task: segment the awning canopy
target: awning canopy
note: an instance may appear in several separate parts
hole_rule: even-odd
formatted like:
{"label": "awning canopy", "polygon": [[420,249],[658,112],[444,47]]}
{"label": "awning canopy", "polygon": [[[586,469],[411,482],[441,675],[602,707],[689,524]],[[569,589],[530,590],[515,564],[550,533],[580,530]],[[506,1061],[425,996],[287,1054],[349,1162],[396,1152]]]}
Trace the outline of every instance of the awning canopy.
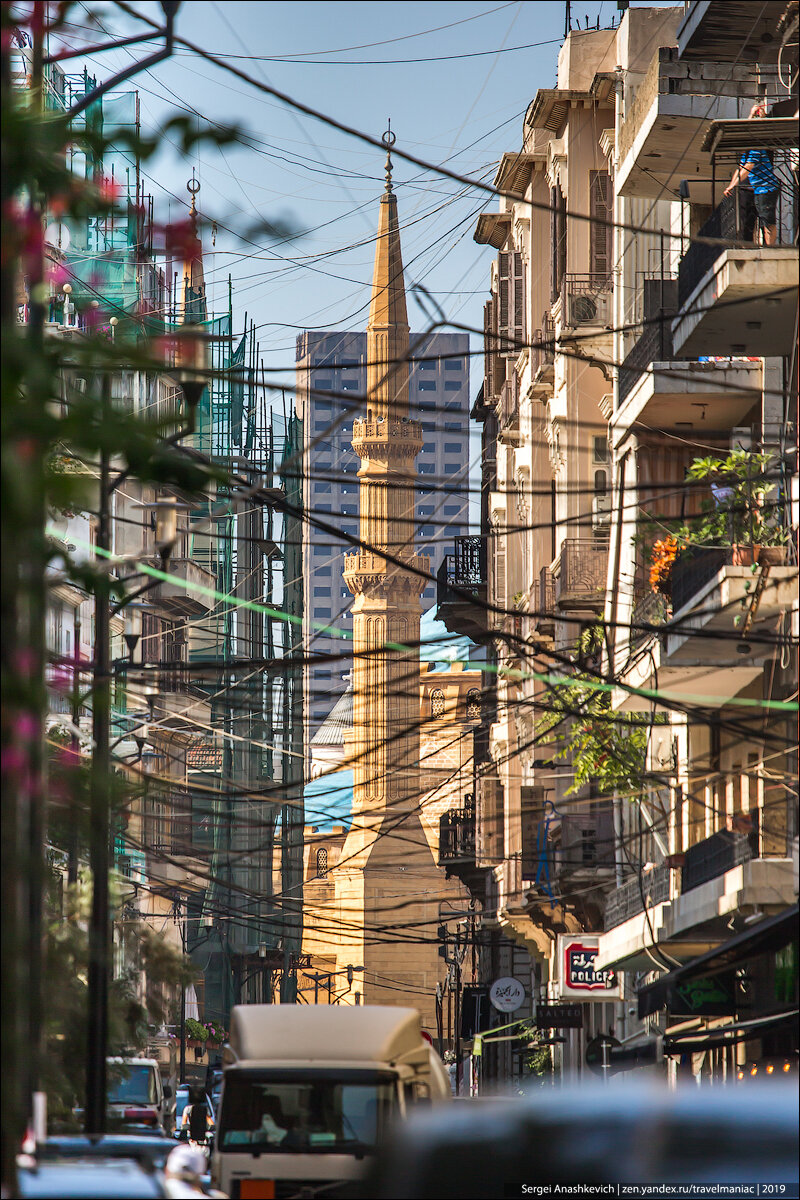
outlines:
{"label": "awning canopy", "polygon": [[638,1014],[640,1019],[666,1007],[670,996],[678,984],[693,978],[714,976],[760,955],[778,950],[797,937],[799,905],[794,905],[791,909],[760,922],[757,926],[733,937],[715,949],[666,974],[656,981],[647,985],[638,992]]}

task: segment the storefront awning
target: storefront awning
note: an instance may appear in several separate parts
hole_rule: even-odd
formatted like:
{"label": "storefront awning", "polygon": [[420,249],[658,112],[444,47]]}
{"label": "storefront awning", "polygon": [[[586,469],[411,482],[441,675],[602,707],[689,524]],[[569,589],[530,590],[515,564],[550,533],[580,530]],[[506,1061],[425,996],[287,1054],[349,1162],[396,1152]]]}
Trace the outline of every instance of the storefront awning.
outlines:
{"label": "storefront awning", "polygon": [[794,905],[791,909],[760,922],[757,926],[733,937],[720,946],[696,958],[642,988],[638,993],[638,1014],[640,1019],[668,1006],[669,998],[675,991],[677,985],[690,979],[715,976],[762,954],[777,951],[797,937],[799,905]]}
{"label": "storefront awning", "polygon": [[663,1054],[672,1056],[711,1050],[761,1036],[761,1034],[785,1024],[796,1026],[799,1009],[794,1008],[787,1011],[767,1015],[747,1021],[738,1022],[713,1030],[693,1030],[671,1036],[665,1036],[663,1040]]}

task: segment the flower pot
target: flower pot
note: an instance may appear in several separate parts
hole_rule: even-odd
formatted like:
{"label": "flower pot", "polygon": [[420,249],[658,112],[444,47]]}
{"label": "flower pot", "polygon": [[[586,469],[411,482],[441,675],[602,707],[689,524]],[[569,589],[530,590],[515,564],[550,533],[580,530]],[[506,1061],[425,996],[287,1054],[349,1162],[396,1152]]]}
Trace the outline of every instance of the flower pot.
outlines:
{"label": "flower pot", "polygon": [[756,544],[737,543],[732,546],[731,551],[731,562],[733,566],[751,566],[758,561],[759,554],[762,549],[760,545]]}
{"label": "flower pot", "polygon": [[783,545],[776,546],[764,546],[760,548],[757,559],[759,566],[776,566],[785,565],[787,558],[787,546]]}

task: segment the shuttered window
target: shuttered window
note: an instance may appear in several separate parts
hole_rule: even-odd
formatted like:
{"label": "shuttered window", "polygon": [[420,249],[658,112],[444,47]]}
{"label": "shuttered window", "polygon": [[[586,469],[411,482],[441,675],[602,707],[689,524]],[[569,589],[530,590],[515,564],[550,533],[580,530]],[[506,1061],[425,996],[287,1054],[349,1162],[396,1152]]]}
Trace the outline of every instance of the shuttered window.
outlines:
{"label": "shuttered window", "polygon": [[590,273],[604,281],[610,275],[612,264],[612,229],[609,223],[612,219],[611,186],[609,174],[605,171],[590,171],[590,215],[592,219],[590,225]]}
{"label": "shuttered window", "polygon": [[498,257],[498,329],[500,354],[505,357],[516,357],[525,341],[525,303],[523,262],[521,252],[501,252]]}
{"label": "shuttered window", "polygon": [[566,208],[566,201],[558,185],[551,189],[551,301],[555,301],[559,297],[564,276],[567,269]]}

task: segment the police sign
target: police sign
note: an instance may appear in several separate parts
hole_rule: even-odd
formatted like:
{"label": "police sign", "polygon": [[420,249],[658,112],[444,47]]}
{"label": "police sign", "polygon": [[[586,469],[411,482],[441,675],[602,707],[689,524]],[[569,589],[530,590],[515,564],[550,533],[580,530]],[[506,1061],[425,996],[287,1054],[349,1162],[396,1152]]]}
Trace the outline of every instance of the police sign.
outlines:
{"label": "police sign", "polygon": [[586,1002],[613,1000],[620,998],[620,982],[615,972],[610,969],[595,970],[595,965],[599,944],[599,938],[580,934],[559,936],[559,994],[561,998],[579,999]]}

